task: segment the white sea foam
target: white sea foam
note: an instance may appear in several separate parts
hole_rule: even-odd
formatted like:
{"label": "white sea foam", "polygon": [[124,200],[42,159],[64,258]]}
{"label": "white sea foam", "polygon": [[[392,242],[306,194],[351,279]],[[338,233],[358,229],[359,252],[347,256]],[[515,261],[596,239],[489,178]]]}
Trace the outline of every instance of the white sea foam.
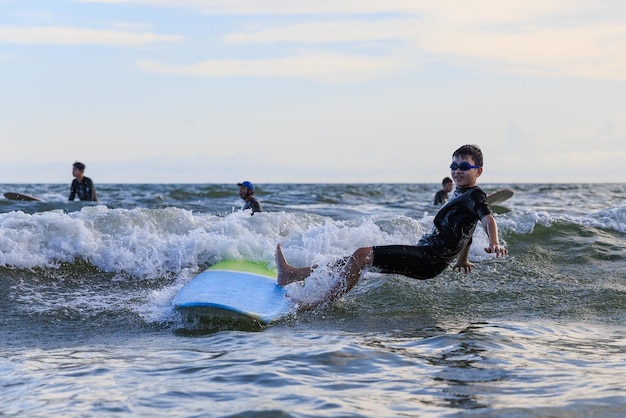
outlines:
{"label": "white sea foam", "polygon": [[[361,246],[407,243],[415,243],[423,234],[431,229],[433,217],[426,213],[419,219],[398,215],[365,216],[349,220],[338,220],[313,214],[280,212],[258,213],[252,216],[244,212],[236,212],[223,217],[174,208],[158,209],[109,209],[105,206],[88,206],[77,212],[66,213],[60,210],[28,214],[19,211],[0,214],[0,266],[24,269],[57,267],[61,264],[84,260],[105,272],[116,272],[135,277],[150,278],[177,275],[184,269],[193,269],[225,259],[245,259],[265,262],[273,266],[275,246],[282,242],[287,260],[296,265],[322,264],[328,258],[338,258],[348,255]],[[508,235],[531,234],[537,225],[548,227],[560,221],[620,232],[626,232],[626,207],[619,207],[581,216],[548,213],[543,211],[515,212],[497,216],[501,237],[505,243]],[[489,257],[481,249],[488,244],[486,234],[479,223],[475,234],[471,257],[480,258]]]}
{"label": "white sea foam", "polygon": [[582,223],[585,225],[601,229],[613,230],[622,233],[626,233],[626,206],[613,208],[602,210],[592,214],[583,218]]}

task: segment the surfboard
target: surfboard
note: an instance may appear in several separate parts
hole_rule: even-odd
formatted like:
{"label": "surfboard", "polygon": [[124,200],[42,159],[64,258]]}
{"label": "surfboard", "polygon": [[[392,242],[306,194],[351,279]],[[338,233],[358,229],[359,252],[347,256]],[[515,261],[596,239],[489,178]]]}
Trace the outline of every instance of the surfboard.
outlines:
{"label": "surfboard", "polygon": [[288,314],[294,305],[292,301],[286,295],[285,289],[276,283],[276,272],[269,269],[265,264],[246,261],[239,261],[227,260],[215,264],[195,277],[178,292],[172,302],[174,308],[190,319],[198,319],[218,322],[222,321],[239,322],[249,325],[264,326]]}
{"label": "surfboard", "polygon": [[4,192],[4,197],[10,200],[29,201],[43,201],[42,199],[32,196],[26,194],[11,192],[6,192],[5,194]]}
{"label": "surfboard", "polygon": [[513,196],[514,192],[512,190],[508,189],[503,189],[492,193],[487,196],[487,202],[491,205],[492,205],[503,202]]}

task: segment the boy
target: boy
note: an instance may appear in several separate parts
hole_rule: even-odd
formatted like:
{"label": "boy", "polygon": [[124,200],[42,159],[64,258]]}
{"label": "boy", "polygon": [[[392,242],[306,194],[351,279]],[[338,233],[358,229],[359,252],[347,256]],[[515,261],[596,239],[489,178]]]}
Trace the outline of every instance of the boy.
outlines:
{"label": "boy", "polygon": [[452,191],[453,183],[452,179],[446,176],[442,181],[442,189],[438,191],[435,195],[433,204],[440,206],[446,203],[448,199],[448,194]]}
{"label": "boy", "polygon": [[98,201],[95,187],[92,180],[88,177],[84,176],[85,165],[83,163],[76,161],[73,165],[72,173],[74,178],[71,185],[69,200],[73,201],[77,195],[80,201]]}
{"label": "boy", "polygon": [[242,206],[242,210],[251,210],[251,215],[254,215],[255,212],[262,212],[261,204],[254,196],[255,191],[254,186],[250,181],[246,181],[237,184],[239,187],[239,193],[240,197],[244,200],[244,204]]}
{"label": "boy", "polygon": [[[463,145],[452,154],[451,175],[456,185],[455,195],[439,210],[434,219],[434,228],[429,234],[425,234],[415,246],[407,245],[393,245],[366,247],[359,248],[348,259],[340,273],[341,278],[330,291],[329,297],[332,301],[342,296],[355,286],[365,268],[369,266],[376,267],[386,273],[395,273],[422,280],[432,278],[440,274],[456,259],[454,269],[458,271],[470,272],[474,265],[468,261],[468,256],[473,234],[479,219],[483,225],[489,238],[489,245],[484,250],[497,256],[506,256],[509,252],[499,244],[497,224],[486,201],[486,194],[476,185],[477,179],[482,173],[483,157],[480,148],[474,145]],[[311,274],[312,269],[308,267],[299,268],[290,266],[286,261],[279,243],[276,252],[277,275],[278,284],[283,286],[296,281],[302,281]]]}

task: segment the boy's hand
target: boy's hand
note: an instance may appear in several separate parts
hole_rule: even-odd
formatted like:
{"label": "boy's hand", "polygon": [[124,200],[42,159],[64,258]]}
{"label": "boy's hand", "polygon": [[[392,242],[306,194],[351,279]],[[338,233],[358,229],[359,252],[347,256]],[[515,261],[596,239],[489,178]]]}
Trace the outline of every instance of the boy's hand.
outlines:
{"label": "boy's hand", "polygon": [[465,273],[468,273],[476,266],[468,261],[461,262],[463,261],[458,261],[453,267],[454,270],[459,272],[463,269]]}
{"label": "boy's hand", "polygon": [[508,255],[508,250],[500,245],[496,244],[497,245],[488,245],[490,246],[484,248],[485,253],[494,253],[497,257],[501,256],[503,257],[507,255]]}

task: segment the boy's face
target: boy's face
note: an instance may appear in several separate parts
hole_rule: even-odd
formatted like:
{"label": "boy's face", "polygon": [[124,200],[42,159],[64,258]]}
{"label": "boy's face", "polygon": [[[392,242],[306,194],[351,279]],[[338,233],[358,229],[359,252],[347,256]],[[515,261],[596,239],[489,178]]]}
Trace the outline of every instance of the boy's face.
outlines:
{"label": "boy's face", "polygon": [[[482,167],[478,168],[472,168],[468,170],[464,171],[459,167],[457,169],[451,171],[451,176],[456,186],[461,188],[465,188],[472,187],[476,186],[477,179],[482,173]],[[475,165],[472,156],[456,156],[452,161],[459,165],[463,162],[466,162],[473,166]]]}
{"label": "boy's face", "polygon": [[240,186],[239,189],[239,194],[242,199],[246,199],[247,198],[249,194],[249,190],[248,188],[244,186]]}

